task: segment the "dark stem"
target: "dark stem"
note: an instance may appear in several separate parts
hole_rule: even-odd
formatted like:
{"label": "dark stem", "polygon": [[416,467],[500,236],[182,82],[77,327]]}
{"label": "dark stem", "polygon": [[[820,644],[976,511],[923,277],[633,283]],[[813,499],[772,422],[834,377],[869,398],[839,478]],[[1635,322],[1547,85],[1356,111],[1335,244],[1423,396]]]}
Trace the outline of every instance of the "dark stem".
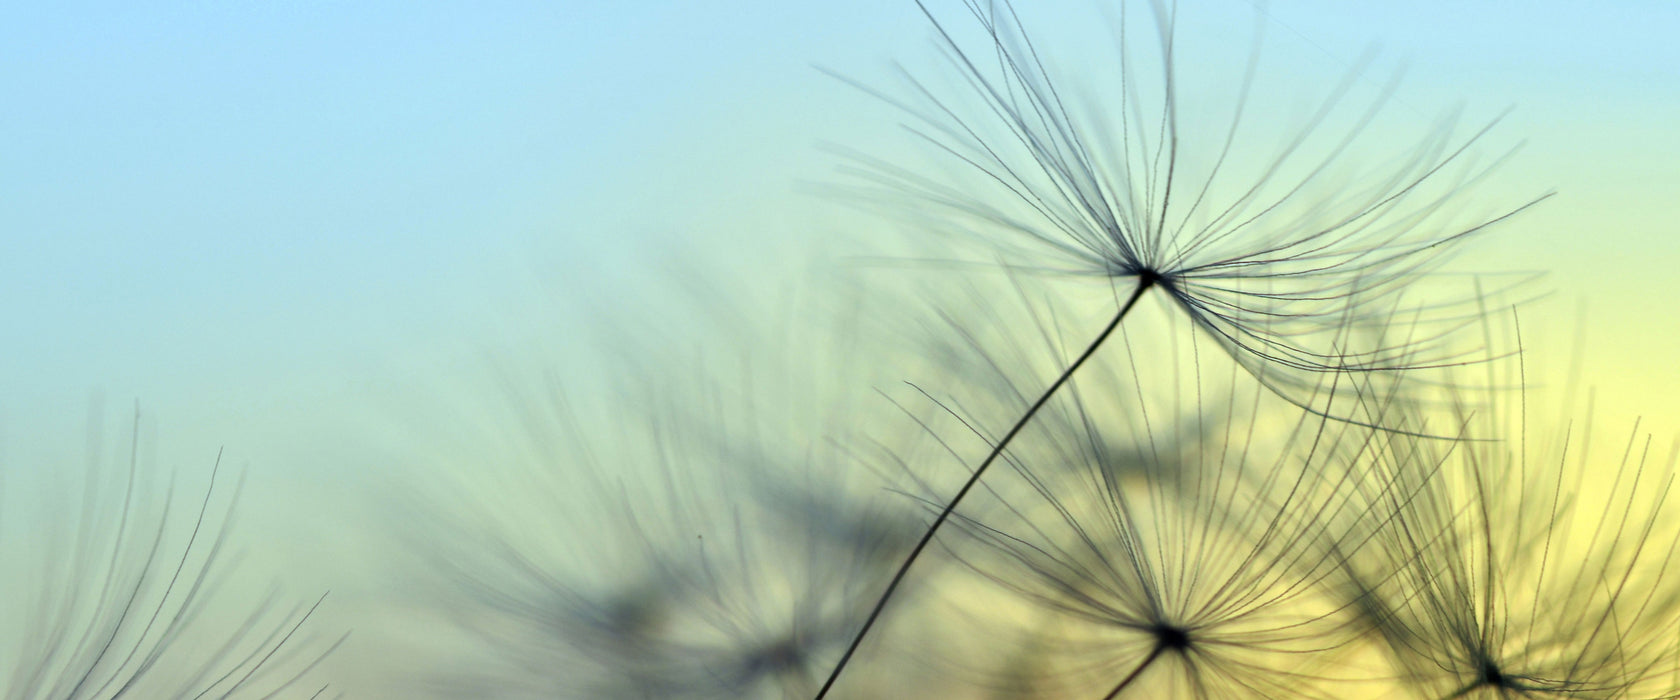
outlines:
{"label": "dark stem", "polygon": [[1144,272],[1139,275],[1138,285],[1116,315],[1088,346],[1061,374],[1026,411],[996,444],[951,501],[945,506],[900,566],[843,655],[816,695],[816,700],[823,700],[835,683],[883,611],[885,606],[913,564],[970,490],[976,485],[991,464],[1060,388],[1069,381],[1076,370],[1089,359],[1119,325],[1143,294],[1160,280],[1154,272]]}
{"label": "dark stem", "polygon": [[1129,674],[1122,680],[1105,696],[1103,700],[1113,700],[1132,683],[1153,663],[1157,660],[1167,647],[1160,644],[1156,644],[1150,654]]}

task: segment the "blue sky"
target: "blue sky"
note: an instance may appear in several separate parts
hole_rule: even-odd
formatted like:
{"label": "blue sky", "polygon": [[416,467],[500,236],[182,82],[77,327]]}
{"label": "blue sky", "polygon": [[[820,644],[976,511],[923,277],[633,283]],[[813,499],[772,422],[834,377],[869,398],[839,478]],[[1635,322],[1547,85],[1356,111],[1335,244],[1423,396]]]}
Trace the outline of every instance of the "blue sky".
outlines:
{"label": "blue sky", "polygon": [[811,36],[837,42],[857,35],[831,20],[850,13],[806,16],[765,4],[735,16],[664,2],[631,8],[621,3],[463,5],[252,3],[168,8],[11,6],[0,17],[0,83],[9,107],[0,114],[3,247],[0,251],[0,344],[7,348],[5,413],[29,412],[35,400],[96,385],[171,403],[183,384],[257,381],[345,363],[379,364],[387,354],[477,331],[487,309],[507,308],[508,278],[598,267],[644,228],[665,190],[683,189],[666,174],[683,163],[682,152],[709,120],[736,120],[774,98],[785,80],[819,81],[800,54]]}
{"label": "blue sky", "polygon": [[[97,387],[174,404],[192,384],[239,385],[382,364],[392,354],[483,332],[487,310],[504,313],[532,292],[509,281],[597,273],[637,264],[647,236],[683,236],[693,221],[748,205],[774,209],[777,177],[818,171],[817,141],[846,138],[856,119],[885,117],[809,68],[814,61],[866,76],[881,74],[888,59],[924,52],[927,32],[911,4],[878,0],[844,5],[746,1],[724,8],[702,3],[254,3],[157,6],[20,4],[0,12],[0,90],[4,90],[0,280],[0,344],[7,348],[4,415],[30,412],[33,402]],[[1350,63],[1374,41],[1410,65],[1408,82],[1491,109],[1516,106],[1515,118],[1559,153],[1575,147],[1556,134],[1648,131],[1672,144],[1680,51],[1669,39],[1680,18],[1673,4],[1472,3],[1362,4],[1271,2],[1267,40],[1333,64]],[[1656,164],[1629,162],[1638,183],[1672,174]],[[1651,146],[1626,138],[1602,146],[1635,156]],[[1248,2],[1210,4],[1215,13],[1246,14]]]}

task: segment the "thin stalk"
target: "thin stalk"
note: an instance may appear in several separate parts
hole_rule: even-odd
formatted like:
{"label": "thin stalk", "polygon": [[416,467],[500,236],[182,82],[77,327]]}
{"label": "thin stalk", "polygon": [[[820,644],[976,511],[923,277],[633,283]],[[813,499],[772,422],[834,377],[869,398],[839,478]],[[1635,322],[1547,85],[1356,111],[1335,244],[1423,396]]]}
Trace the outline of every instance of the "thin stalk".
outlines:
{"label": "thin stalk", "polygon": [[1157,660],[1167,647],[1157,644],[1146,658],[1129,674],[1114,687],[1108,694],[1104,696],[1104,700],[1113,700],[1132,683],[1153,663]]}
{"label": "thin stalk", "polygon": [[1061,374],[1025,412],[997,443],[950,502],[943,509],[902,563],[845,652],[816,695],[816,700],[823,700],[831,689],[870,630],[881,615],[885,606],[907,574],[913,564],[960,503],[981,478],[988,468],[1036,414],[1052,397],[1095,352],[1120,324],[1144,293],[1160,280],[1152,271],[1139,274],[1139,284],[1114,317],[1089,345]]}

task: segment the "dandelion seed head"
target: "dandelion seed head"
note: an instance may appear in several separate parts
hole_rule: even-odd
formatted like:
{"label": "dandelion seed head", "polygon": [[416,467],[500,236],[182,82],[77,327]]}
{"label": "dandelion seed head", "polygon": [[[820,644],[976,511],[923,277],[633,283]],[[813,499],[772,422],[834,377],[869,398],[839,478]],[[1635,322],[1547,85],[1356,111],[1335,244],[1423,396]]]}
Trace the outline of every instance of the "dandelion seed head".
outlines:
{"label": "dandelion seed head", "polygon": [[1506,678],[1497,665],[1491,660],[1483,659],[1478,681],[1482,684],[1490,687],[1499,688],[1506,688]]}
{"label": "dandelion seed head", "polygon": [[[1354,638],[1352,614],[1318,591],[1314,583],[1334,570],[1335,537],[1317,518],[1349,509],[1338,482],[1358,478],[1357,461],[1381,431],[1301,412],[1253,382],[1234,364],[1195,363],[1195,348],[1183,348],[1183,366],[1153,352],[1157,344],[1128,336],[1111,354],[1093,362],[1044,408],[1004,453],[979,495],[952,519],[964,538],[947,543],[963,563],[1006,596],[1056,622],[1035,644],[1044,651],[1041,667],[1075,693],[1119,692],[1111,697],[1311,697],[1328,672],[1304,665],[1301,659],[1334,656]],[[991,441],[998,421],[1028,396],[1009,376],[1013,367],[1032,364],[1033,348],[1018,338],[976,350],[973,364],[949,364],[962,389],[958,398],[937,399],[935,411],[953,413],[955,433],[942,437],[957,452],[963,438]],[[1043,328],[1053,355],[1055,328]],[[997,625],[1019,624],[998,612]]]}
{"label": "dandelion seed head", "polygon": [[763,360],[765,344],[731,335],[740,345],[667,365],[652,360],[670,344],[622,355],[631,365],[602,411],[584,410],[559,387],[510,382],[498,405],[514,414],[492,426],[515,426],[467,453],[473,465],[507,464],[513,493],[478,494],[496,501],[450,506],[470,527],[446,527],[455,550],[436,556],[448,579],[442,593],[456,605],[483,661],[437,672],[438,682],[473,696],[644,698],[731,700],[809,697],[858,624],[857,619],[915,522],[906,510],[848,480],[861,449],[830,414],[832,394],[796,385],[791,393],[813,399],[797,409],[766,411],[766,392],[787,392],[785,363],[815,362],[845,342],[823,333],[824,347]]}
{"label": "dandelion seed head", "polygon": [[1176,652],[1182,652],[1188,650],[1194,643],[1194,638],[1188,629],[1175,625],[1163,623],[1158,623],[1146,629],[1150,636],[1154,638],[1156,646],[1161,649]]}
{"label": "dandelion seed head", "polygon": [[[1159,287],[1169,302],[1257,374],[1267,373],[1275,389],[1298,396],[1310,392],[1311,380],[1288,374],[1421,369],[1466,361],[1458,333],[1475,319],[1473,296],[1418,285],[1443,266],[1461,244],[1545,198],[1511,204],[1490,214],[1469,214],[1469,191],[1493,173],[1505,156],[1481,162],[1474,154],[1498,120],[1460,135],[1453,115],[1399,148],[1366,131],[1388,104],[1390,89],[1363,104],[1351,96],[1365,66],[1357,65],[1292,132],[1268,133],[1262,125],[1280,96],[1255,91],[1260,62],[1259,33],[1248,65],[1217,85],[1233,93],[1218,109],[1187,99],[1175,10],[1154,3],[1141,31],[1123,3],[1107,45],[1085,47],[1080,61],[1057,63],[1075,48],[1034,39],[1015,3],[964,2],[973,24],[964,28],[922,5],[949,64],[947,74],[906,70],[907,95],[859,85],[910,115],[913,136],[951,168],[929,173],[886,159],[848,152],[864,182],[848,193],[930,230],[951,231],[994,251],[997,264],[1017,272],[1129,281],[1141,289]],[[1387,326],[1398,309],[1413,314],[1416,331],[1361,350],[1342,344],[1348,332]],[[1224,114],[1223,118],[1191,119],[1191,109]],[[1119,65],[1117,76],[1085,67]]]}
{"label": "dandelion seed head", "polygon": [[1657,460],[1635,431],[1618,456],[1593,453],[1568,429],[1531,433],[1525,409],[1509,410],[1525,393],[1519,390],[1471,411],[1464,396],[1438,402],[1434,411],[1413,405],[1395,413],[1393,421],[1413,426],[1444,413],[1464,435],[1509,435],[1508,441],[1436,441],[1397,436],[1371,464],[1407,496],[1366,503],[1389,523],[1361,553],[1342,559],[1355,609],[1368,618],[1376,640],[1414,692],[1432,697],[1486,697],[1529,696],[1634,699],[1672,697],[1675,635],[1680,631],[1680,602],[1672,588],[1676,523],[1667,511],[1674,483],[1674,462]]}

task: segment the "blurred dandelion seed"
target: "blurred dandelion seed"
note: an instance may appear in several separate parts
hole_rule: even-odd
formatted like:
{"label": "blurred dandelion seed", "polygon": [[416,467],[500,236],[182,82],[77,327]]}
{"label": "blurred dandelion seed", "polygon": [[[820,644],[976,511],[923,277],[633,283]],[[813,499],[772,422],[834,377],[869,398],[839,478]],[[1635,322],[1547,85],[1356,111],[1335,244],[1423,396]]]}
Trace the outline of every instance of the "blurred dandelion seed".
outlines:
{"label": "blurred dandelion seed", "polygon": [[[553,557],[503,537],[452,564],[489,616],[482,628],[544,679],[562,662],[563,691],[594,697],[644,697],[713,699],[805,697],[814,691],[817,676],[849,637],[880,569],[894,562],[896,531],[863,517],[864,511],[838,506],[832,493],[821,497],[777,476],[789,468],[763,461],[771,455],[721,446],[689,417],[660,413],[647,422],[645,434],[627,428],[625,445],[646,445],[657,464],[635,463],[632,449],[590,469],[598,475],[631,475],[652,466],[663,479],[649,488],[623,486],[620,498],[603,493],[598,500],[615,539],[596,543],[595,571],[553,571]],[[540,696],[553,690],[537,684],[528,695]]]}
{"label": "blurred dandelion seed", "polygon": [[[825,384],[854,354],[857,334],[819,331],[818,350],[793,356],[759,356],[765,346],[728,314],[723,336],[741,343],[739,351],[662,366],[649,353],[669,349],[669,342],[614,356],[630,365],[607,412],[578,410],[558,385],[531,397],[528,385],[510,381],[499,408],[511,405],[516,415],[493,426],[514,425],[513,433],[494,436],[496,448],[517,450],[516,455],[492,460],[510,463],[518,492],[541,500],[535,507],[519,501],[473,511],[496,519],[495,529],[447,526],[449,552],[427,547],[432,567],[453,574],[448,584],[472,603],[461,610],[465,625],[487,642],[496,663],[488,673],[477,665],[447,680],[453,695],[496,697],[691,698],[696,700],[809,698],[855,630],[889,568],[895,565],[918,526],[903,504],[847,481],[858,470],[859,448],[848,440],[860,421],[840,406],[845,388]],[[765,410],[765,389],[780,395],[787,376],[810,377],[814,383],[798,393],[806,402]],[[789,371],[782,362],[817,363],[824,374]],[[813,310],[801,308],[796,317],[808,322]],[[778,334],[809,329],[778,326]]]}
{"label": "blurred dandelion seed", "polygon": [[[161,506],[151,502],[157,495],[144,475],[140,457],[140,413],[136,407],[125,474],[120,481],[120,501],[108,493],[99,446],[93,444],[78,526],[63,551],[53,553],[24,589],[7,588],[13,604],[30,600],[25,623],[7,631],[22,633],[18,655],[0,664],[0,696],[12,700],[94,700],[136,696],[211,699],[297,697],[324,698],[330,685],[304,687],[305,679],[342,644],[347,635],[327,645],[310,640],[306,629],[327,596],[281,611],[274,592],[242,614],[229,629],[219,631],[209,603],[228,571],[225,552],[242,484],[234,487],[220,514],[214,512],[222,463],[220,452],[211,468],[205,492],[185,533],[173,515],[174,480],[161,495]],[[191,651],[195,642],[213,645]],[[184,535],[186,541],[178,546],[170,543]]]}

